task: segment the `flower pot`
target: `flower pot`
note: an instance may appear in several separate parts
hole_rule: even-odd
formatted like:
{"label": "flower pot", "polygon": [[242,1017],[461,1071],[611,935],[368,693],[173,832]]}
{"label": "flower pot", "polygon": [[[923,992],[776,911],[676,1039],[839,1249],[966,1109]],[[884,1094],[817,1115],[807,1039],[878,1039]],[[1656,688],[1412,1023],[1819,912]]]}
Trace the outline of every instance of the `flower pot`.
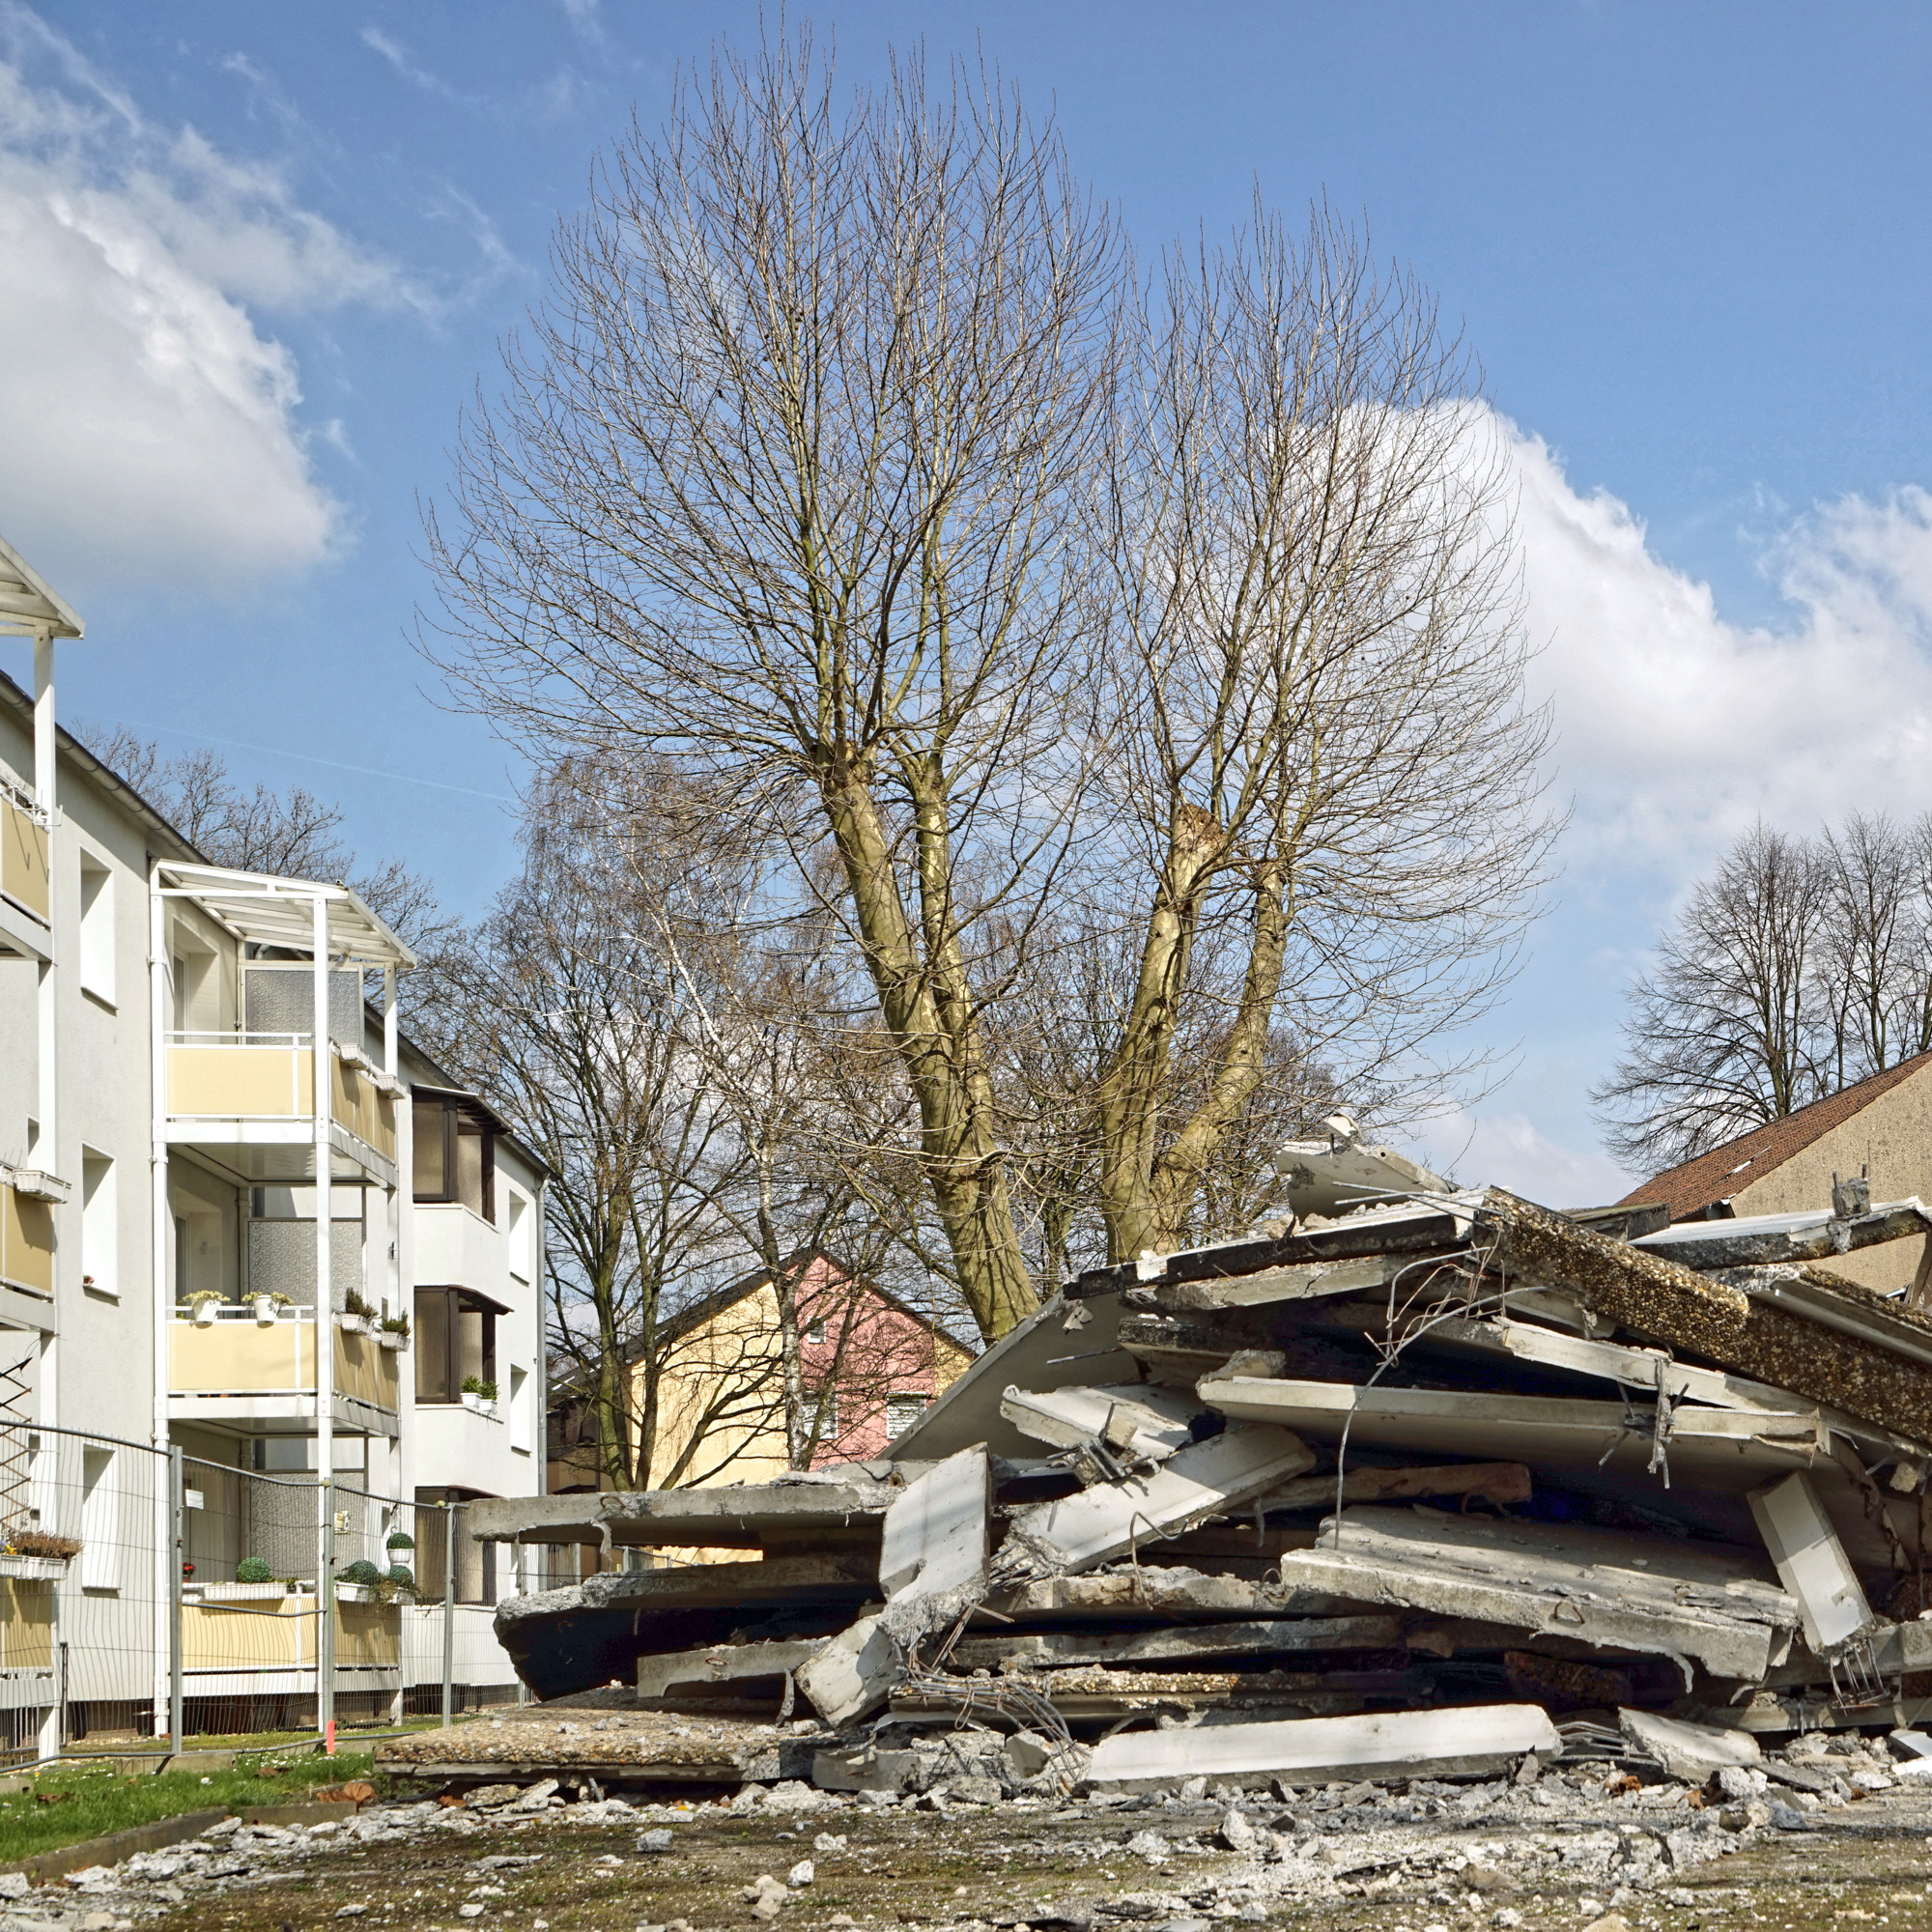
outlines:
{"label": "flower pot", "polygon": [[219,1304],[215,1300],[204,1299],[192,1303],[191,1318],[194,1325],[206,1327],[214,1324]]}
{"label": "flower pot", "polygon": [[289,1594],[283,1582],[271,1580],[264,1583],[213,1582],[200,1586],[201,1600],[205,1603],[246,1603],[278,1602]]}
{"label": "flower pot", "polygon": [[270,1295],[263,1294],[252,1296],[252,1304],[255,1321],[262,1325],[271,1325],[276,1319],[276,1304]]}
{"label": "flower pot", "polygon": [[464,1406],[471,1412],[489,1419],[497,1419],[497,1402],[470,1391],[463,1391],[462,1396]]}
{"label": "flower pot", "polygon": [[358,1315],[344,1313],[337,1316],[337,1324],[344,1332],[359,1334],[367,1332],[367,1319]]}
{"label": "flower pot", "polygon": [[0,1554],[0,1576],[20,1579],[57,1579],[67,1575],[69,1559],[44,1556]]}
{"label": "flower pot", "polygon": [[379,1344],[384,1348],[392,1351],[400,1351],[405,1346],[406,1338],[399,1333],[381,1329],[378,1333]]}

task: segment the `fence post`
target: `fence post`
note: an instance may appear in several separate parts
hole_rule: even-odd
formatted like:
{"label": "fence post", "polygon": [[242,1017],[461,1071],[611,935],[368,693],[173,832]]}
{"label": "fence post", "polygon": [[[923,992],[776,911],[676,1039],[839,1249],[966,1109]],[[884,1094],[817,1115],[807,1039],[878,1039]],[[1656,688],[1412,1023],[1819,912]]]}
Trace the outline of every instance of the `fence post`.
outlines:
{"label": "fence post", "polygon": [[169,1470],[173,1558],[170,1577],[169,1730],[171,1753],[181,1753],[184,1741],[184,1693],[183,1567],[185,1560],[185,1452],[179,1443],[169,1447]]}
{"label": "fence post", "polygon": [[446,1496],[443,1503],[444,1522],[444,1588],[442,1624],[441,1725],[446,1728],[453,1724],[453,1626],[456,1555],[456,1508]]}
{"label": "fence post", "polygon": [[[336,1644],[333,1486],[328,1472],[321,1473],[322,1523],[322,1560],[318,1565],[318,1689],[317,1722],[327,1754],[334,1755],[333,1681]],[[327,1339],[332,1347],[332,1332]]]}

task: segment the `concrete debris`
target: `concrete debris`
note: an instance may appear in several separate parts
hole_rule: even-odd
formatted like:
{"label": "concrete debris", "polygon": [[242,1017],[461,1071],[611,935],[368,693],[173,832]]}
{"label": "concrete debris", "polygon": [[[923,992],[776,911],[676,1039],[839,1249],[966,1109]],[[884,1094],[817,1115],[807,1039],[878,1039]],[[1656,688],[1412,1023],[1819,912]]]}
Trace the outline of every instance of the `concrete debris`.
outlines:
{"label": "concrete debris", "polygon": [[[479,1537],[598,1545],[605,1568],[574,1587],[503,1602],[497,1630],[542,1706],[385,1747],[384,1767],[473,1782],[712,1783],[740,1788],[736,1804],[911,1804],[935,1811],[1024,1798],[1135,1803],[1134,1793],[1338,1790],[1498,1788],[1529,1804],[1578,1758],[1622,1791],[1662,1776],[1702,1787],[1712,1833],[1802,1828],[1863,1778],[1932,1778],[1917,1719],[1932,1716],[1932,1596],[1923,1587],[1932,1425],[1932,1317],[1831,1274],[1831,1256],[1932,1233],[1926,1208],[1845,1191],[1811,1212],[1674,1226],[1651,1205],[1557,1213],[1497,1189],[1460,1189],[1362,1138],[1338,1115],[1327,1138],[1282,1150],[1283,1211],[1241,1238],[1088,1270],[980,1359],[877,1461],[735,1488],[477,1503]],[[1837,1771],[1772,1745],[1890,1732],[1885,1762]],[[1221,1800],[1219,1841],[1244,1857],[1276,1858],[1272,1828]],[[743,1557],[620,1571],[616,1549],[683,1546]],[[592,1694],[627,1727],[593,1735],[555,1718]],[[774,1917],[797,1880],[759,1892]]]}

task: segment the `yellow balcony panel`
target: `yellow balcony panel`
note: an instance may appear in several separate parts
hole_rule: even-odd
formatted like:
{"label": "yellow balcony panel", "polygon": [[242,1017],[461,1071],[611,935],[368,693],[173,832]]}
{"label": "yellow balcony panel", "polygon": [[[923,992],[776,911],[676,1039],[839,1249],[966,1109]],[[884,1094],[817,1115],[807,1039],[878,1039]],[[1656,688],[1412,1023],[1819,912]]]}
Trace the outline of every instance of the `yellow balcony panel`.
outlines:
{"label": "yellow balcony panel", "polygon": [[49,868],[47,829],[12,798],[0,797],[0,890],[42,921],[49,918]]}
{"label": "yellow balcony panel", "polygon": [[311,1321],[283,1319],[263,1325],[252,1319],[219,1320],[205,1326],[182,1317],[168,1324],[169,1392],[181,1394],[229,1394],[314,1390],[315,1381],[314,1327]]}
{"label": "yellow balcony panel", "polygon": [[317,1661],[317,1599],[312,1593],[284,1594],[278,1585],[217,1587],[207,1592],[201,1601],[183,1603],[183,1668],[192,1670],[313,1669]]}
{"label": "yellow balcony panel", "polygon": [[332,1116],[334,1122],[392,1161],[396,1154],[394,1101],[362,1069],[338,1059],[333,1063]]}
{"label": "yellow balcony panel", "polygon": [[54,1292],[55,1244],[52,1204],[20,1194],[11,1183],[0,1183],[0,1280],[50,1297]]}
{"label": "yellow balcony panel", "polygon": [[54,1661],[54,1589],[51,1581],[0,1577],[0,1670],[50,1668]]}
{"label": "yellow balcony panel", "polygon": [[359,1334],[337,1328],[335,1336],[334,1375],[337,1392],[382,1409],[395,1411],[399,1406],[399,1351],[384,1349],[374,1334]]}
{"label": "yellow balcony panel", "polygon": [[233,1119],[281,1119],[313,1118],[313,1057],[308,1048],[291,1044],[222,1043],[213,1042],[171,1044],[167,1047],[168,1111],[171,1116]]}
{"label": "yellow balcony panel", "polygon": [[401,1610],[397,1605],[338,1600],[335,1655],[337,1667],[396,1668],[400,1663]]}

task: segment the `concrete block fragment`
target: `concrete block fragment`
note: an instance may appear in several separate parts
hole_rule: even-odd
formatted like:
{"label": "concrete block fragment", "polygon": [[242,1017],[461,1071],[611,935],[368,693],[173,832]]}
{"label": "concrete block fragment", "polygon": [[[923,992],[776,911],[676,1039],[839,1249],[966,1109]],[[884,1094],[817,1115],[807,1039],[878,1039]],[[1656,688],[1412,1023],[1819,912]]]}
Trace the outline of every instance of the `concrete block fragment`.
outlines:
{"label": "concrete block fragment", "polygon": [[1016,1514],[996,1566],[1000,1580],[1009,1584],[1034,1577],[1078,1574],[1125,1553],[1141,1542],[1163,1538],[1214,1515],[1233,1510],[1267,1489],[1313,1467],[1314,1454],[1292,1433],[1264,1425],[1231,1426],[1225,1433],[1178,1453],[1152,1473],[1091,1488],[1074,1496],[1035,1506]]}
{"label": "concrete block fragment", "polygon": [[1514,1770],[1525,1752],[1553,1760],[1562,1743],[1547,1713],[1531,1705],[1498,1705],[1226,1725],[1115,1735],[1096,1746],[1084,1783],[1092,1789],[1152,1790],[1197,1776],[1213,1783],[1281,1777],[1299,1784],[1367,1776],[1490,1776]]}
{"label": "concrete block fragment", "polygon": [[900,1653],[878,1614],[863,1618],[828,1641],[796,1675],[796,1683],[825,1722],[837,1730],[883,1706],[900,1676]]}
{"label": "concrete block fragment", "polygon": [[988,1457],[984,1445],[976,1445],[942,1462],[911,1483],[884,1516],[878,1578],[889,1603],[909,1592],[934,1596],[982,1582],[987,1563],[991,1484]]}
{"label": "concrete block fragment", "polygon": [[1785,1589],[1798,1601],[1806,1642],[1820,1656],[1878,1623],[1814,1486],[1800,1472],[1750,1493],[1751,1511]]}
{"label": "concrete block fragment", "polygon": [[1626,1738],[1646,1755],[1658,1762],[1671,1776],[1698,1785],[1722,1770],[1757,1766],[1761,1754],[1756,1739],[1748,1732],[1671,1719],[1653,1713],[1626,1708],[1618,1712],[1620,1726]]}

